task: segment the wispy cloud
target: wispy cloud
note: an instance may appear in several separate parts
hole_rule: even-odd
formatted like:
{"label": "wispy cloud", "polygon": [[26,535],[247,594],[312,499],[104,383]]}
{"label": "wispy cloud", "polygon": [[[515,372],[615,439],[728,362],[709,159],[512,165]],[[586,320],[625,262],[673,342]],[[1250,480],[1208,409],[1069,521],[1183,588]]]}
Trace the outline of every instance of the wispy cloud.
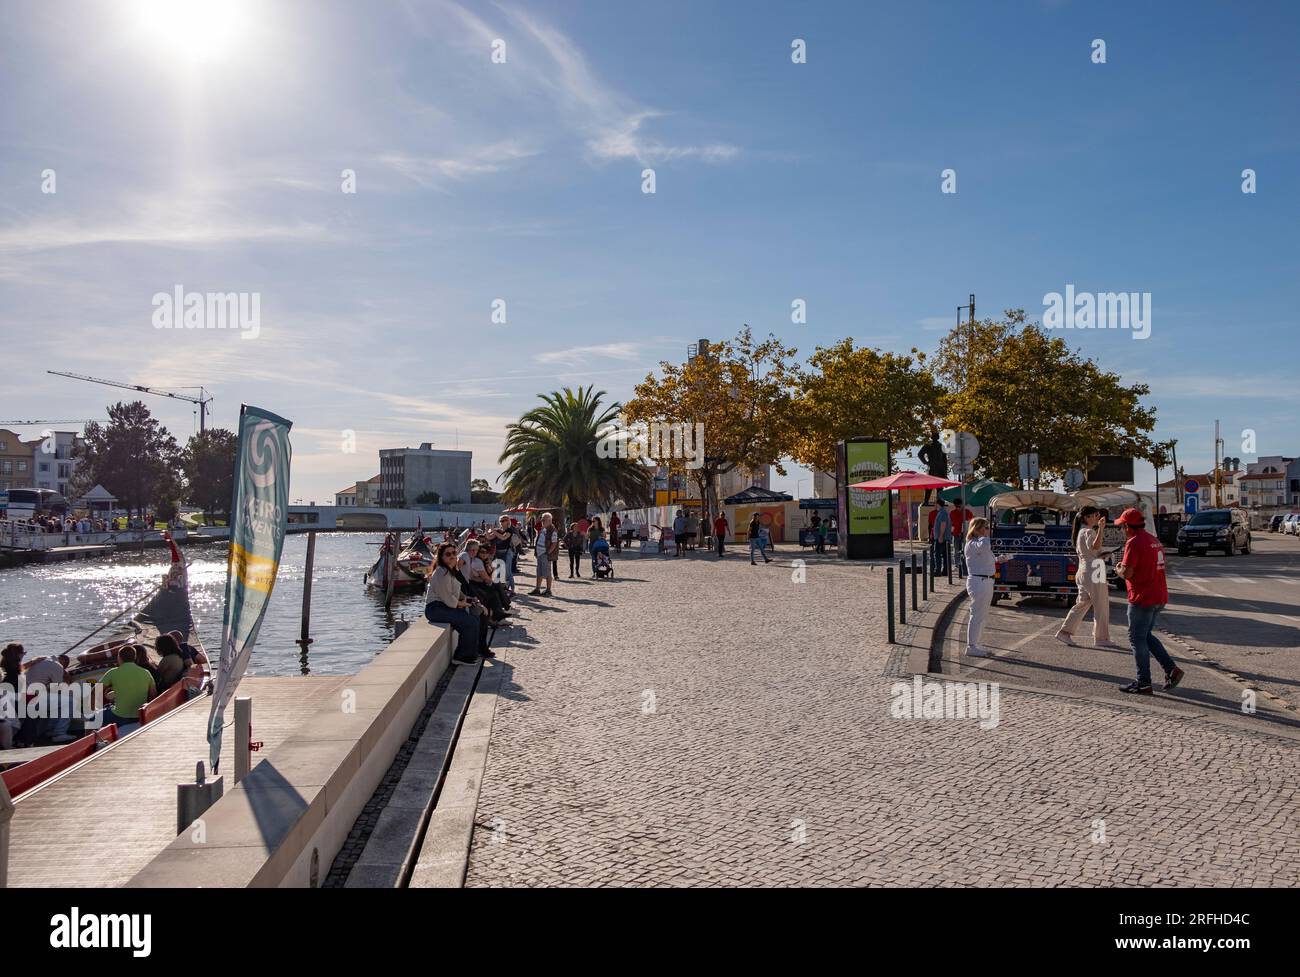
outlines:
{"label": "wispy cloud", "polygon": [[642,344],[635,342],[617,342],[573,347],[561,350],[552,350],[539,353],[535,358],[537,362],[545,364],[562,364],[593,357],[599,357],[627,361],[632,361],[642,358]]}
{"label": "wispy cloud", "polygon": [[327,240],[332,234],[323,223],[270,218],[261,220],[239,215],[212,201],[175,198],[155,194],[127,199],[112,213],[80,218],[39,218],[0,228],[0,254],[18,254],[92,245],[135,244],[173,246],[208,246],[270,240]]}
{"label": "wispy cloud", "polygon": [[380,154],[375,161],[421,186],[436,188],[446,183],[498,172],[512,164],[536,155],[536,150],[527,148],[514,141],[506,141],[493,145],[471,148],[456,156],[425,157],[396,152]]}

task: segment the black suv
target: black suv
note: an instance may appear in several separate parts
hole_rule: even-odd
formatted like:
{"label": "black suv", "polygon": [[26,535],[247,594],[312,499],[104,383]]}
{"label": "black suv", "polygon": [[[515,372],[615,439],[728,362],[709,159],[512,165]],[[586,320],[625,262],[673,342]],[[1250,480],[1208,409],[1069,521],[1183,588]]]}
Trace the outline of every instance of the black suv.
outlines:
{"label": "black suv", "polygon": [[1251,548],[1251,536],[1247,514],[1243,509],[1228,509],[1206,509],[1195,514],[1178,531],[1176,542],[1180,556],[1186,556],[1193,552],[1206,553],[1211,550],[1221,550],[1230,557],[1238,552],[1249,553]]}

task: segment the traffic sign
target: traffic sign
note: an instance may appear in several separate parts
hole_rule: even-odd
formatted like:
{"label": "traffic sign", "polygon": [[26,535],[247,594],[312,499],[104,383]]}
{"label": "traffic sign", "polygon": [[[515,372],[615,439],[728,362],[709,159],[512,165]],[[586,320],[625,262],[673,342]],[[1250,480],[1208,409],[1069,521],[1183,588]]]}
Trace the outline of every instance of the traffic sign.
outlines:
{"label": "traffic sign", "polygon": [[1068,491],[1076,491],[1081,488],[1085,482],[1085,475],[1083,471],[1077,468],[1071,468],[1065,473],[1064,483]]}
{"label": "traffic sign", "polygon": [[1023,453],[1019,455],[1019,464],[1020,478],[1023,480],[1030,480],[1039,478],[1040,473],[1039,468],[1039,455],[1035,452]]}
{"label": "traffic sign", "polygon": [[[1191,515],[1196,514],[1198,510],[1199,496],[1195,494],[1188,494],[1184,500],[1184,509],[1185,513]],[[1196,484],[1195,481],[1189,484]]]}
{"label": "traffic sign", "polygon": [[1185,481],[1184,488],[1185,493],[1191,495],[1195,495],[1199,493],[1199,481],[1190,478]]}

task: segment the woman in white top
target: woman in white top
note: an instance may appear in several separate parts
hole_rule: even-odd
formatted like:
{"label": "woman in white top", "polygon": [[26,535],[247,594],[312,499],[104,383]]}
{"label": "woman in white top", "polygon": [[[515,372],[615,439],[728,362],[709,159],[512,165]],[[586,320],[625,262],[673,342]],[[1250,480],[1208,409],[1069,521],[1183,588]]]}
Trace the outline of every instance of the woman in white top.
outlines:
{"label": "woman in white top", "polygon": [[987,657],[989,653],[979,645],[993,596],[993,578],[997,563],[1003,561],[1006,557],[995,557],[991,548],[991,535],[988,519],[981,517],[970,520],[967,529],[967,541],[963,551],[967,566],[967,590],[971,603],[968,623],[966,655],[973,657]]}
{"label": "woman in white top", "polygon": [[1082,508],[1076,516],[1074,529],[1078,565],[1075,578],[1078,589],[1077,600],[1055,637],[1064,644],[1074,646],[1073,635],[1091,607],[1093,611],[1093,640],[1096,647],[1112,647],[1109,634],[1109,599],[1105,564],[1101,556],[1106,516],[1102,510],[1090,505]]}
{"label": "woman in white top", "polygon": [[459,664],[477,663],[480,644],[480,624],[478,607],[462,595],[460,581],[453,572],[458,564],[454,543],[439,544],[435,561],[435,569],[429,580],[425,609],[426,619],[435,624],[449,624],[455,631],[457,638],[453,661]]}

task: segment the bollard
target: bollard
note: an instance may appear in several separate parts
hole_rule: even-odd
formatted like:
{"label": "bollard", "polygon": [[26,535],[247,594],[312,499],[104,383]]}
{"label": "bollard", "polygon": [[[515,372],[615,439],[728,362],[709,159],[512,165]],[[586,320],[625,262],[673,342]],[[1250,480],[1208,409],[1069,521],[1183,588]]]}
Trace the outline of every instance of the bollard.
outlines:
{"label": "bollard", "polygon": [[179,835],[204,814],[208,808],[223,796],[223,775],[210,782],[206,781],[203,760],[196,763],[196,778],[194,784],[177,784],[177,835]]}
{"label": "bollard", "polygon": [[888,640],[890,644],[895,643],[895,617],[893,601],[894,575],[894,571],[892,567],[887,567],[887,600]]}
{"label": "bollard", "polygon": [[947,582],[950,587],[953,583],[953,564],[955,560],[955,540],[950,539],[948,543],[947,576]]}
{"label": "bollard", "polygon": [[919,607],[918,598],[918,575],[919,571],[916,554],[912,552],[911,557],[911,606],[913,611],[917,611]]}
{"label": "bollard", "polygon": [[252,707],[251,696],[235,696],[235,738],[234,759],[235,769],[234,778],[236,785],[247,776],[251,769],[251,723]]}
{"label": "bollard", "polygon": [[898,598],[899,624],[906,624],[906,585],[905,562],[900,560],[899,567],[898,590]]}
{"label": "bollard", "polygon": [[922,599],[928,600],[929,590],[931,582],[931,575],[932,567],[928,552],[923,551],[922,556]]}

